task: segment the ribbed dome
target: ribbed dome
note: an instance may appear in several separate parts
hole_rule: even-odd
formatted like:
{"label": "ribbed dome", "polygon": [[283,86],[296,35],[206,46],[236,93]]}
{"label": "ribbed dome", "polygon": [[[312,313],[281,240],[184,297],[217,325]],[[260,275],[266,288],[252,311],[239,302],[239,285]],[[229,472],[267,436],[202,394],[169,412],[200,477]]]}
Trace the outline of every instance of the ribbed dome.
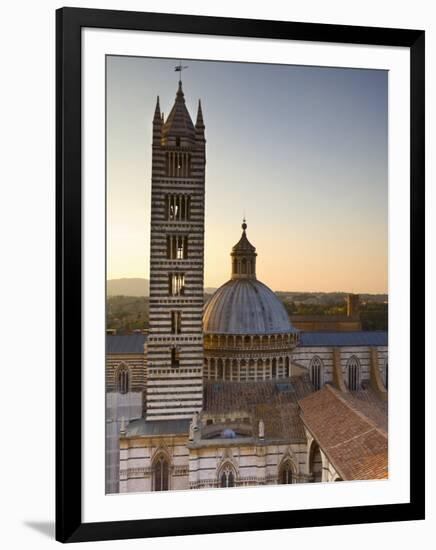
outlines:
{"label": "ribbed dome", "polygon": [[230,334],[272,334],[296,332],[289,320],[288,315],[282,303],[268,287],[256,279],[250,278],[243,278],[239,279],[232,279],[219,288],[205,306],[203,317],[203,328],[205,333]]}

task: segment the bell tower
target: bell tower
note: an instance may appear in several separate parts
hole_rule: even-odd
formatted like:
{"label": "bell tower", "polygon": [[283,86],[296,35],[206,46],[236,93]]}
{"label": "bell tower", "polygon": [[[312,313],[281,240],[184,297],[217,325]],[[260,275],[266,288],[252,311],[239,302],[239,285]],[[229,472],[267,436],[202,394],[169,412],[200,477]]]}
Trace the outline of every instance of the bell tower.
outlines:
{"label": "bell tower", "polygon": [[199,101],[195,127],[186,106],[182,84],[179,79],[175,102],[166,120],[161,112],[158,97],[153,121],[151,221],[149,335],[147,345],[147,383],[145,413],[147,420],[156,420],[190,418],[202,408],[203,392],[203,332],[202,323],[203,301],[204,228],[205,180],[205,129],[201,106]]}

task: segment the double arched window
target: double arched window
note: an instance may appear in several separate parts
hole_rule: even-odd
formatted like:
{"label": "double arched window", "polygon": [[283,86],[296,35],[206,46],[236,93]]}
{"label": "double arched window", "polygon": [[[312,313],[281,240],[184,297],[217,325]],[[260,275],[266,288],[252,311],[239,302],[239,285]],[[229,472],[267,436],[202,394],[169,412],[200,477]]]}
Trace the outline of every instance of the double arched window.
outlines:
{"label": "double arched window", "polygon": [[220,471],[219,480],[219,484],[221,488],[235,487],[235,483],[236,475],[234,469],[230,464],[226,464]]}
{"label": "double arched window", "polygon": [[169,491],[169,463],[165,455],[161,454],[156,457],[153,463],[152,469],[153,481],[153,491]]}
{"label": "double arched window", "polygon": [[128,367],[126,365],[122,365],[117,371],[116,376],[116,388],[118,392],[124,394],[128,393],[130,380],[129,371]]}
{"label": "double arched window", "polygon": [[360,386],[360,364],[358,359],[356,356],[352,356],[349,360],[347,364],[348,384],[348,389],[351,391],[357,391]]}
{"label": "double arched window", "polygon": [[312,384],[317,391],[322,387],[323,383],[323,365],[321,359],[317,356],[312,358],[310,365],[310,377]]}

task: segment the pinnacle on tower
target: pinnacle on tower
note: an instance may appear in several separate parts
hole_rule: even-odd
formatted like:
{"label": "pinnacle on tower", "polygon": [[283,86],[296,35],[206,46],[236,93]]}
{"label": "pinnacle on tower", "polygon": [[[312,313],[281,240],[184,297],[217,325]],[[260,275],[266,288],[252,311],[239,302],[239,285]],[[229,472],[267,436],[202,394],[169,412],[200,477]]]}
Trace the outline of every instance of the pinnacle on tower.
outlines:
{"label": "pinnacle on tower", "polygon": [[159,97],[158,95],[157,98],[154,116],[153,121],[153,143],[156,144],[160,142],[161,136],[161,131],[163,123],[163,121],[161,117]]}
{"label": "pinnacle on tower", "polygon": [[196,124],[195,125],[196,129],[203,129],[203,131],[205,127],[204,124],[202,110],[201,104],[201,100],[199,98],[198,107]]}
{"label": "pinnacle on tower", "polygon": [[157,100],[155,110],[153,122],[159,122],[159,124],[162,120],[161,118],[160,107],[159,96],[157,96]]}

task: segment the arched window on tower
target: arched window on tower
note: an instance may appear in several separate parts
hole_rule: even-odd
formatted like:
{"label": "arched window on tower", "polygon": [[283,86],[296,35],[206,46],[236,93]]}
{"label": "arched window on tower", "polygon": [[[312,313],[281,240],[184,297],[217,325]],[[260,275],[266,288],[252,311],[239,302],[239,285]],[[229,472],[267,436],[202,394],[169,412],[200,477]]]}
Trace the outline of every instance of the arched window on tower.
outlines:
{"label": "arched window on tower", "polygon": [[278,479],[278,484],[290,484],[295,483],[295,470],[292,463],[290,459],[287,459],[280,465]]}
{"label": "arched window on tower", "polygon": [[322,387],[323,383],[323,365],[321,360],[318,356],[314,356],[310,363],[310,377],[312,384],[317,391]]}
{"label": "arched window on tower", "polygon": [[180,365],[180,360],[179,349],[178,351],[177,347],[173,346],[171,349],[171,367],[174,368],[178,368]]}
{"label": "arched window on tower", "polygon": [[219,483],[221,488],[225,488],[234,487],[235,485],[235,481],[236,477],[235,472],[233,468],[230,464],[226,464],[221,470],[220,472],[219,479]]}
{"label": "arched window on tower", "polygon": [[160,454],[154,461],[152,467],[153,480],[153,484],[152,491],[169,491],[169,464],[167,459],[164,454]]}
{"label": "arched window on tower", "polygon": [[352,356],[349,360],[347,364],[348,384],[348,389],[351,391],[357,391],[360,387],[360,364],[358,359],[356,356]]}
{"label": "arched window on tower", "polygon": [[116,386],[117,392],[124,394],[128,393],[129,389],[129,370],[127,366],[123,365],[117,370],[116,377]]}

